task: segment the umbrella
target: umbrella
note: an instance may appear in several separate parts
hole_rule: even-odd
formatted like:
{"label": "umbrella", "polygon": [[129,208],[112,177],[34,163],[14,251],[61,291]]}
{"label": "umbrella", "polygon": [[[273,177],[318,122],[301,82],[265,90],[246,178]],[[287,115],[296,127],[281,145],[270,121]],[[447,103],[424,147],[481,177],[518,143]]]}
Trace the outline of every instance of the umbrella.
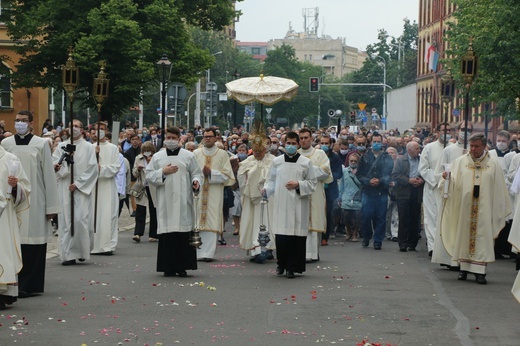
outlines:
{"label": "umbrella", "polygon": [[264,105],[270,106],[282,100],[289,101],[296,96],[297,92],[299,86],[293,80],[284,78],[259,75],[259,77],[250,77],[238,79],[230,82],[226,84],[227,92],[228,97],[234,99],[241,104],[245,104],[253,102],[258,102]]}

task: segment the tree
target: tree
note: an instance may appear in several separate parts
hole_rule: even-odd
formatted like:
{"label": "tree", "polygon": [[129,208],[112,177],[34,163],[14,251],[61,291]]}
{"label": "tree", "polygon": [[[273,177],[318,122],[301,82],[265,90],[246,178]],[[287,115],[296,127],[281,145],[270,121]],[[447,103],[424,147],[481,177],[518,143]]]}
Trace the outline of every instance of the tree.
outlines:
{"label": "tree", "polygon": [[519,117],[518,104],[520,93],[520,43],[518,36],[520,25],[520,3],[516,1],[498,0],[494,1],[478,0],[455,0],[458,9],[453,13],[457,21],[450,24],[450,29],[445,36],[450,46],[447,51],[448,57],[444,62],[449,69],[451,67],[459,86],[464,91],[466,86],[460,75],[461,58],[466,52],[471,42],[478,61],[477,77],[471,86],[470,92],[474,104],[489,103],[494,103],[496,114],[509,116],[510,119]]}
{"label": "tree", "polygon": [[[74,47],[74,56],[80,69],[80,88],[86,91],[91,90],[94,76],[99,72],[98,61],[106,60],[106,70],[111,81],[109,97],[103,108],[103,119],[110,119],[112,115],[119,114],[139,100],[141,88],[157,81],[154,65],[164,52],[172,62],[172,79],[192,84],[197,78],[197,72],[207,69],[213,63],[213,58],[208,51],[198,48],[191,40],[187,29],[189,25],[218,30],[230,22],[236,14],[231,2],[227,0],[109,0],[105,1],[93,0],[75,1],[72,6],[69,0],[38,0],[26,1],[4,0],[1,20],[6,24],[10,38],[17,44],[14,48],[21,58],[12,76],[15,87],[20,88],[61,86],[61,67],[67,58],[67,47]],[[94,102],[87,100],[91,107]]]}

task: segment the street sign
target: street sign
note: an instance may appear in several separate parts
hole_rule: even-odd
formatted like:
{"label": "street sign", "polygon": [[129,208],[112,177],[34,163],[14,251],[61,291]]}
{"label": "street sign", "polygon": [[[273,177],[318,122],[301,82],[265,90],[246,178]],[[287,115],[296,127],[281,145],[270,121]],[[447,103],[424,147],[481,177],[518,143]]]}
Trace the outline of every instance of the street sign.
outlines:
{"label": "street sign", "polygon": [[364,111],[367,105],[366,103],[358,103],[358,106],[361,111]]}
{"label": "street sign", "polygon": [[456,117],[458,117],[460,114],[460,110],[456,109],[453,109],[452,111],[452,115]]}

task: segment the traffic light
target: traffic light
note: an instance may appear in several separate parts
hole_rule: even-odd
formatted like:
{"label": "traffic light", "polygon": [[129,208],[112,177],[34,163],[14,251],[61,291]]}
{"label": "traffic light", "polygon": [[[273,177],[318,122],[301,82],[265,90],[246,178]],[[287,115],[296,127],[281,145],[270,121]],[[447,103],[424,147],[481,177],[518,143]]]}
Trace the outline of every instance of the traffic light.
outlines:
{"label": "traffic light", "polygon": [[310,92],[319,92],[319,78],[317,77],[310,77],[309,84],[309,88]]}

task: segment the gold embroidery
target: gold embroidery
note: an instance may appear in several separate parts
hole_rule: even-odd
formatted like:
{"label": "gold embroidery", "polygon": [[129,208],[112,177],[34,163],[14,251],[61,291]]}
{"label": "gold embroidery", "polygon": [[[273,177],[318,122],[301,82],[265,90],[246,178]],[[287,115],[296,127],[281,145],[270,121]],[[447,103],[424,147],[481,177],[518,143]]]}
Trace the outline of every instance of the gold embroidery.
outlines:
{"label": "gold embroidery", "polygon": [[[209,179],[204,179],[204,181],[202,189],[203,194],[201,204],[201,216],[199,228],[204,229],[206,225],[207,217],[208,206],[209,196],[209,190],[210,186]],[[212,156],[208,156],[203,153],[205,157],[205,166],[211,167],[212,160]]]}

